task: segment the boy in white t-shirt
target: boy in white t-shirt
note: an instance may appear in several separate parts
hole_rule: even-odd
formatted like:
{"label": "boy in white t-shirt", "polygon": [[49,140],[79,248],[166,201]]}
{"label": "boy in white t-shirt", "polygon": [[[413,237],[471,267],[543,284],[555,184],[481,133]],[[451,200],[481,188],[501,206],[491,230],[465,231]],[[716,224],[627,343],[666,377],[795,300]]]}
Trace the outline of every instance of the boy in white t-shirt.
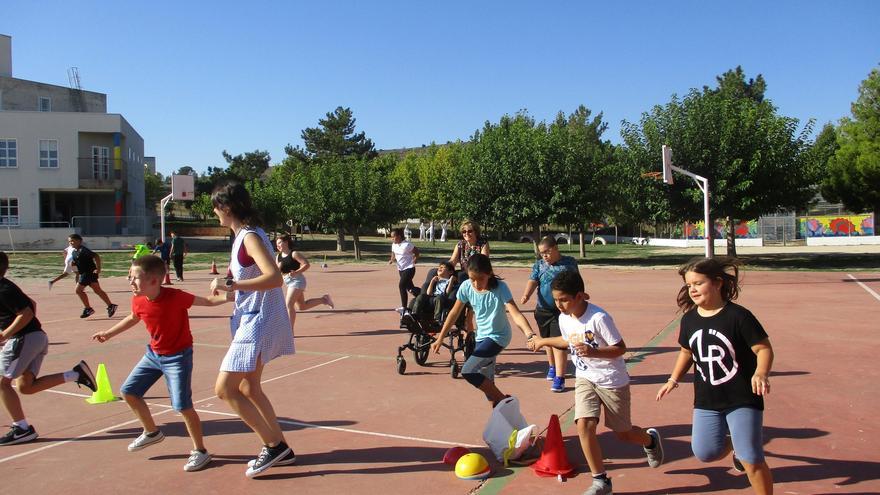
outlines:
{"label": "boy in white t-shirt", "polygon": [[560,311],[559,322],[561,337],[536,338],[529,341],[529,348],[536,351],[545,346],[570,350],[572,360],[576,367],[575,402],[575,419],[582,449],[593,476],[593,483],[583,495],[599,495],[612,493],[611,481],[605,473],[603,458],[596,431],[601,409],[605,410],[605,426],[612,430],[619,440],[642,445],[650,466],[656,468],[663,463],[663,449],[659,432],[653,428],[645,430],[632,424],[630,418],[631,407],[628,372],[622,356],[626,351],[626,346],[611,316],[600,307],[588,303],[589,295],[585,293],[584,281],[577,271],[563,271],[554,278],[551,285],[554,302]]}
{"label": "boy in white t-shirt", "polygon": [[413,283],[415,271],[415,264],[420,254],[418,248],[408,241],[404,239],[404,233],[402,228],[396,228],[391,231],[392,244],[391,249],[392,253],[388,264],[396,263],[400,278],[399,285],[399,290],[401,305],[398,311],[402,316],[408,312],[408,293],[410,293],[415,297],[420,293],[420,289],[416,288]]}
{"label": "boy in white t-shirt", "polygon": [[65,255],[64,260],[64,267],[62,273],[52,279],[48,282],[48,286],[50,290],[56,282],[66,277],[70,274],[76,274],[73,264],[73,253],[76,249],[69,245],[64,250]]}

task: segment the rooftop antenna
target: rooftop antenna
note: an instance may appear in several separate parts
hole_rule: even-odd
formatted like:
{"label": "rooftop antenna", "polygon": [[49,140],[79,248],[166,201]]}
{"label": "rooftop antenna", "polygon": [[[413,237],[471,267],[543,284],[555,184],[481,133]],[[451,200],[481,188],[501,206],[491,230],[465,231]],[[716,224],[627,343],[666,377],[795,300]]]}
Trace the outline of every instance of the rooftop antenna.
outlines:
{"label": "rooftop antenna", "polygon": [[70,67],[67,71],[68,75],[69,85],[71,89],[78,90],[82,90],[78,67]]}

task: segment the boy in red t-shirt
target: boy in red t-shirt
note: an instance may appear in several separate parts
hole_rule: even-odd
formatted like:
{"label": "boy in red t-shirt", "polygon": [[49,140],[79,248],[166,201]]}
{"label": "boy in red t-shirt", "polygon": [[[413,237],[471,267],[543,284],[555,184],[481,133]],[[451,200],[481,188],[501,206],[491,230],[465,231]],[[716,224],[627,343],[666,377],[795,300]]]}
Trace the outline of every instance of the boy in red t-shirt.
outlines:
{"label": "boy in red t-shirt", "polygon": [[108,330],[94,334],[92,338],[102,343],[136,325],[139,321],[143,320],[150,335],[150,342],[144,356],[132,371],[121,388],[125,400],[142,423],[144,430],[128,447],[128,451],[136,451],[164,440],[164,435],[155,423],[148,406],[143,399],[144,395],[157,380],[164,375],[168,387],[173,409],[179,412],[183,417],[194,447],[188,460],[184,467],[184,471],[196,471],[206,466],[212,458],[204,446],[200,419],[193,406],[191,395],[191,380],[193,365],[193,340],[189,325],[188,310],[191,306],[213,306],[227,302],[226,293],[208,298],[195,296],[181,290],[160,286],[167,269],[165,262],[152,254],[134,259],[131,287],[134,294],[131,314]]}

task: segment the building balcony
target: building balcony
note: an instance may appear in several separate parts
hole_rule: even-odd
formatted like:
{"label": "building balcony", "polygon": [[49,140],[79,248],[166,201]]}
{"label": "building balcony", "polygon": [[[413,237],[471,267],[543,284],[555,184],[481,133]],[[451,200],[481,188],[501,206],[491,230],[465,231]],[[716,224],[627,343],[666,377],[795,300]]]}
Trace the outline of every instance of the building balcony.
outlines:
{"label": "building balcony", "polygon": [[80,157],[78,160],[78,167],[79,173],[78,186],[80,189],[101,190],[113,190],[124,189],[125,185],[126,170],[128,165],[125,160],[119,160],[95,158],[91,157]]}

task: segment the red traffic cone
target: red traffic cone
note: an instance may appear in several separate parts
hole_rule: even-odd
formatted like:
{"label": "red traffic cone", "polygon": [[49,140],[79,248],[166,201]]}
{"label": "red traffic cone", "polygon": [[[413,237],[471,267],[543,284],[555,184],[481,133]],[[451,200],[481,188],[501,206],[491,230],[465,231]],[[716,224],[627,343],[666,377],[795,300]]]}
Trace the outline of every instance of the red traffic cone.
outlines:
{"label": "red traffic cone", "polygon": [[216,264],[214,259],[212,259],[211,269],[210,274],[215,275],[219,275]]}
{"label": "red traffic cone", "polygon": [[558,416],[554,414],[551,416],[546,435],[543,451],[538,461],[532,465],[532,468],[538,476],[547,477],[567,476],[571,474],[574,470],[569,461],[565,449],[562,438],[561,429]]}

